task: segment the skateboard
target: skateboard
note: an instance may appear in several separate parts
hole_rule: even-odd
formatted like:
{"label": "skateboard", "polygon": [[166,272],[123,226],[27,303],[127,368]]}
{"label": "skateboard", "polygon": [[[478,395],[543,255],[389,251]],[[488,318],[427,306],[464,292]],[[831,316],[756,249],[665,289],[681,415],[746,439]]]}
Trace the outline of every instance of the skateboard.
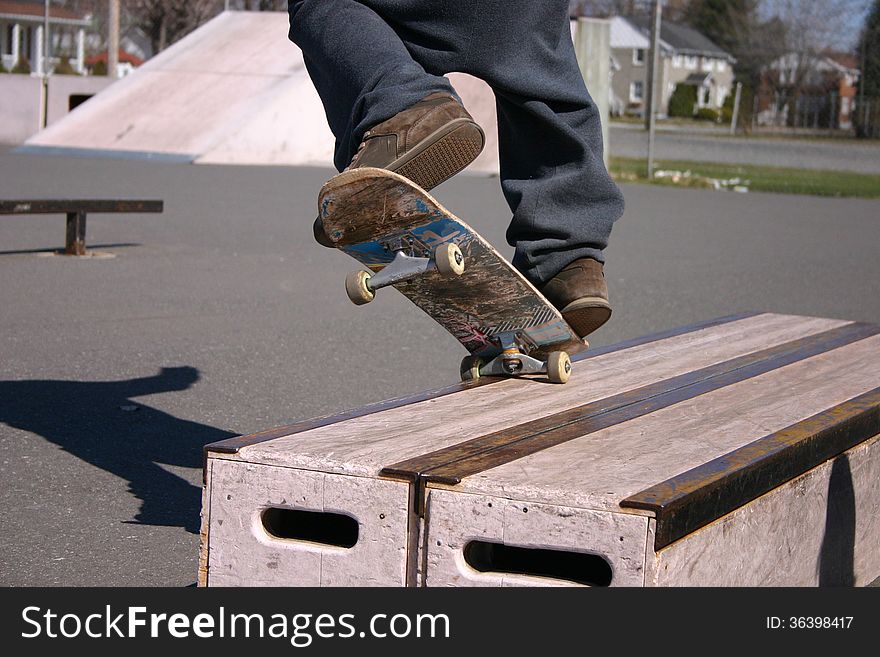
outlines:
{"label": "skateboard", "polygon": [[322,188],[319,195],[319,214],[326,234],[336,247],[362,263],[367,269],[353,272],[345,278],[347,296],[356,304],[372,302],[378,290],[391,285],[440,324],[470,352],[460,364],[461,380],[473,380],[485,376],[516,376],[545,373],[551,382],[566,383],[572,371],[570,356],[589,347],[532,284],[472,228],[452,214],[424,190],[402,176],[386,170],[363,167],[333,176]]}

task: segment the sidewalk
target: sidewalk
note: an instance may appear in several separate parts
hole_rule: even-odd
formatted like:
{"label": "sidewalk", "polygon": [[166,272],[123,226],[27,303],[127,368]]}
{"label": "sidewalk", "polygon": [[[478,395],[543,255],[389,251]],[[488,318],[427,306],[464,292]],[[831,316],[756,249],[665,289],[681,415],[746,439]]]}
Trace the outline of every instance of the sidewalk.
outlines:
{"label": "sidewalk", "polygon": [[[731,137],[723,133],[704,131],[696,133],[690,130],[669,126],[658,131],[655,141],[655,158],[665,160],[682,160],[724,163],[733,163],[820,170],[850,171],[860,173],[880,174],[880,142],[849,140],[819,140],[804,138],[781,139],[757,136],[743,137]],[[612,124],[609,141],[610,155],[644,159],[647,155],[648,133],[640,126]]]}

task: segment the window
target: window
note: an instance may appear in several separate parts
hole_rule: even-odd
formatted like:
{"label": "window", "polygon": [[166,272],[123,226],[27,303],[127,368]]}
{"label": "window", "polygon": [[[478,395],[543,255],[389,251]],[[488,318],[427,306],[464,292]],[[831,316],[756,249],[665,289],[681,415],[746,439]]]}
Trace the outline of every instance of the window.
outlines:
{"label": "window", "polygon": [[679,69],[684,67],[684,56],[676,54],[673,58],[673,67]]}
{"label": "window", "polygon": [[726,63],[722,60],[717,60],[715,64],[715,67],[717,72],[722,73],[726,71]]}
{"label": "window", "polygon": [[641,81],[636,81],[631,83],[630,88],[630,102],[639,102],[643,101],[644,97],[644,83]]}
{"label": "window", "polygon": [[713,69],[713,60],[708,58],[703,58],[701,61],[701,70],[705,72],[711,72]]}
{"label": "window", "polygon": [[698,66],[698,58],[695,56],[685,56],[684,60],[685,67],[689,70],[696,70]]}
{"label": "window", "polygon": [[2,54],[8,55],[12,55],[13,51],[14,35],[15,35],[14,28],[13,24],[8,24],[6,29],[5,40],[3,46]]}
{"label": "window", "polygon": [[633,49],[633,65],[644,65],[646,58],[646,53],[645,49]]}

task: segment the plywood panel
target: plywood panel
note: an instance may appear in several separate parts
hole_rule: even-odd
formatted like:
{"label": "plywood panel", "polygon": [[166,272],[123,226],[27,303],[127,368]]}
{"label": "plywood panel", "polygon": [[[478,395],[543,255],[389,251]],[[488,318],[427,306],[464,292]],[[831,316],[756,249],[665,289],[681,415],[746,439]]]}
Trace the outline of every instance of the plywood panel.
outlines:
{"label": "plywood panel", "polygon": [[876,513],[880,500],[880,440],[878,436],[854,448],[656,553],[649,552],[647,585],[652,586],[865,586],[880,576],[880,516]]}
{"label": "plywood panel", "polygon": [[570,506],[617,511],[622,499],[682,472],[853,397],[880,386],[880,336],[875,336],[661,410],[597,432],[464,479],[457,488],[463,492],[494,495],[528,501],[556,503],[564,499]]}
{"label": "plywood panel", "polygon": [[[407,485],[397,482],[346,477],[318,472],[266,466],[212,459],[208,567],[208,585],[213,586],[401,586],[406,585],[406,559],[408,499]],[[262,527],[261,512],[271,507],[343,514],[354,518],[360,527],[357,543],[350,548],[273,537]]]}
{"label": "plywood panel", "polygon": [[648,518],[625,514],[577,509],[560,504],[553,505],[525,503],[484,495],[463,494],[455,491],[431,488],[429,493],[426,543],[427,567],[425,581],[426,586],[573,586],[570,581],[496,572],[479,572],[466,563],[464,551],[469,542],[475,540],[512,546],[594,554],[603,557],[613,569],[612,586],[643,586],[645,570],[645,546]]}

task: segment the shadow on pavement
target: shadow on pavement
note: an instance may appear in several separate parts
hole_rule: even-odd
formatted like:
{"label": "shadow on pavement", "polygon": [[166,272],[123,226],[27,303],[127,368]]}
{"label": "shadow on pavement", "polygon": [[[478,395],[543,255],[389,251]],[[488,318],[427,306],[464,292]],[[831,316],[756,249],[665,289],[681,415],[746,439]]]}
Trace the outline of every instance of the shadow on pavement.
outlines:
{"label": "shadow on pavement", "polygon": [[131,400],[144,395],[186,390],[199,379],[199,371],[192,367],[163,368],[156,376],[114,382],[87,382],[51,380],[0,381],[0,422],[41,436],[84,461],[127,480],[132,494],[142,501],[141,507],[133,521],[139,524],[179,526],[193,532],[199,531],[200,488],[163,468],[159,464],[192,468],[202,467],[202,445],[238,435],[194,422],[181,419]]}
{"label": "shadow on pavement", "polygon": [[[54,247],[48,248],[25,249],[17,250],[0,251],[0,256],[13,255],[40,254],[57,254],[61,255],[65,252],[63,248]],[[142,245],[139,243],[117,243],[113,244],[87,244],[87,251],[95,251],[101,249],[137,247]]]}

